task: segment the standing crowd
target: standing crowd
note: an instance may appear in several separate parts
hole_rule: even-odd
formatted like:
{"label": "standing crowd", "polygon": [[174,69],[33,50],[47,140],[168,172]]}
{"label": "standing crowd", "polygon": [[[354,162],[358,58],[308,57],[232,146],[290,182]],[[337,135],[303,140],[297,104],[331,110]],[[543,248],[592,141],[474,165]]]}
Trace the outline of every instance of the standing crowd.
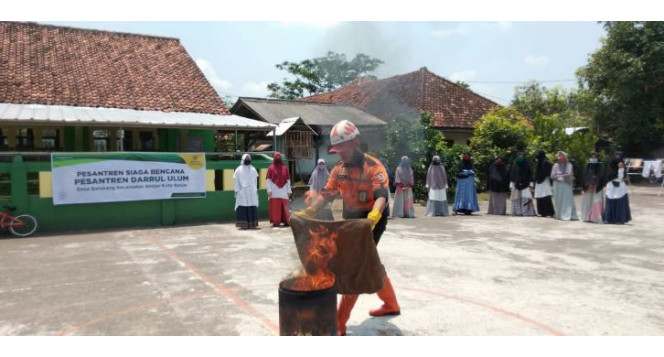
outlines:
{"label": "standing crowd", "polygon": [[[586,165],[581,179],[582,197],[579,217],[574,199],[573,190],[575,181],[573,165],[564,151],[557,152],[555,165],[550,162],[542,150],[535,152],[536,165],[533,171],[524,153],[520,151],[511,166],[500,157],[494,159],[487,170],[487,187],[489,196],[487,213],[493,215],[507,215],[507,201],[509,196],[512,215],[531,217],[539,216],[568,221],[581,220],[585,222],[623,224],[632,220],[626,184],[625,164],[621,154],[617,152],[607,166],[601,162],[597,153],[592,153]],[[379,159],[389,178],[389,186],[384,215],[395,218],[415,218],[413,188],[415,184],[414,173],[408,156],[403,156],[393,175],[384,158]],[[234,174],[237,226],[241,229],[258,228],[257,170],[251,165],[251,157],[246,153]],[[292,194],[289,169],[281,160],[281,154],[276,152],[267,173],[267,186],[270,223],[274,226],[289,226],[289,201]],[[475,182],[476,171],[470,153],[464,153],[457,169],[457,182],[452,210],[454,214],[470,215],[480,211]],[[447,197],[448,183],[446,169],[440,157],[435,155],[428,168],[425,186],[428,190],[425,217],[449,216]],[[331,175],[324,159],[319,159],[309,179],[309,197],[314,198],[321,194]],[[329,201],[317,212],[316,219],[334,220]]]}

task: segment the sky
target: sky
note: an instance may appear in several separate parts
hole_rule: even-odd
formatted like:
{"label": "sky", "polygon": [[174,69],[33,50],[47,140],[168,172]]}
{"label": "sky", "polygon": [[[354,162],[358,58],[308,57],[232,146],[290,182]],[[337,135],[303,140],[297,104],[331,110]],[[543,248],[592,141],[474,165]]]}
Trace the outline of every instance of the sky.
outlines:
{"label": "sky", "polygon": [[286,71],[278,70],[275,65],[284,61],[296,62],[325,55],[329,51],[345,54],[349,60],[360,52],[386,62],[373,73],[379,79],[415,71],[423,67],[452,81],[461,80],[468,83],[473,91],[500,104],[509,104],[513,97],[515,87],[529,80],[536,80],[546,87],[558,85],[568,88],[576,87],[576,70],[587,63],[588,56],[601,46],[600,38],[606,34],[602,25],[594,21],[578,22],[564,21],[470,21],[466,22],[454,21],[377,21],[351,22],[327,21],[323,20],[308,22],[286,21],[200,21],[183,22],[158,21],[124,22],[98,21],[36,22],[75,27],[125,32],[178,38],[191,57],[195,60],[209,81],[222,96],[266,97],[269,92],[266,87],[270,82],[282,82],[284,78],[292,78]]}

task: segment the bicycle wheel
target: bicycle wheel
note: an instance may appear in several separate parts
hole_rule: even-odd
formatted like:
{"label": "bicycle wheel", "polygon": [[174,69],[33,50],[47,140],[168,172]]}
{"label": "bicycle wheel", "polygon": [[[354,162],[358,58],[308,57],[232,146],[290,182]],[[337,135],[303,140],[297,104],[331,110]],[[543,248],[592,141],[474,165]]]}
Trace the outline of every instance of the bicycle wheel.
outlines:
{"label": "bicycle wheel", "polygon": [[30,215],[24,214],[25,215],[20,215],[12,219],[8,228],[11,233],[15,236],[20,237],[26,237],[32,234],[36,231],[38,225],[37,221],[34,217]]}

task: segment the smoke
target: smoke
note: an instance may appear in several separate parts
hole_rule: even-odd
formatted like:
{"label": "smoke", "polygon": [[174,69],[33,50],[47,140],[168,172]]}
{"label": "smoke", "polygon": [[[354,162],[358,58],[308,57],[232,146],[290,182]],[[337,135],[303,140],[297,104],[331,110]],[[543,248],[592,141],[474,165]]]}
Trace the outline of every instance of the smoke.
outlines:
{"label": "smoke", "polygon": [[349,60],[361,53],[381,60],[385,63],[378,68],[373,74],[379,78],[383,78],[412,71],[420,67],[413,63],[409,54],[409,40],[400,33],[401,23],[395,22],[344,22],[328,29],[318,48],[316,56],[322,56],[328,51],[345,54]]}

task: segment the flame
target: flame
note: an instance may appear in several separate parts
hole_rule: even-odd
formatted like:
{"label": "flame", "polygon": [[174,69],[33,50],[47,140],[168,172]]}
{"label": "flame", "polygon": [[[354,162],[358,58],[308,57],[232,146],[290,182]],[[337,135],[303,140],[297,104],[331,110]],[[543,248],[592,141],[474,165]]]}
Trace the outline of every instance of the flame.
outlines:
{"label": "flame", "polygon": [[305,273],[295,279],[291,288],[292,290],[301,291],[320,290],[329,288],[333,286],[335,282],[335,276],[328,268],[329,261],[336,255],[337,251],[336,241],[337,237],[337,233],[328,231],[330,230],[320,225],[313,229],[309,228],[309,233],[311,238],[308,244],[305,265]]}

